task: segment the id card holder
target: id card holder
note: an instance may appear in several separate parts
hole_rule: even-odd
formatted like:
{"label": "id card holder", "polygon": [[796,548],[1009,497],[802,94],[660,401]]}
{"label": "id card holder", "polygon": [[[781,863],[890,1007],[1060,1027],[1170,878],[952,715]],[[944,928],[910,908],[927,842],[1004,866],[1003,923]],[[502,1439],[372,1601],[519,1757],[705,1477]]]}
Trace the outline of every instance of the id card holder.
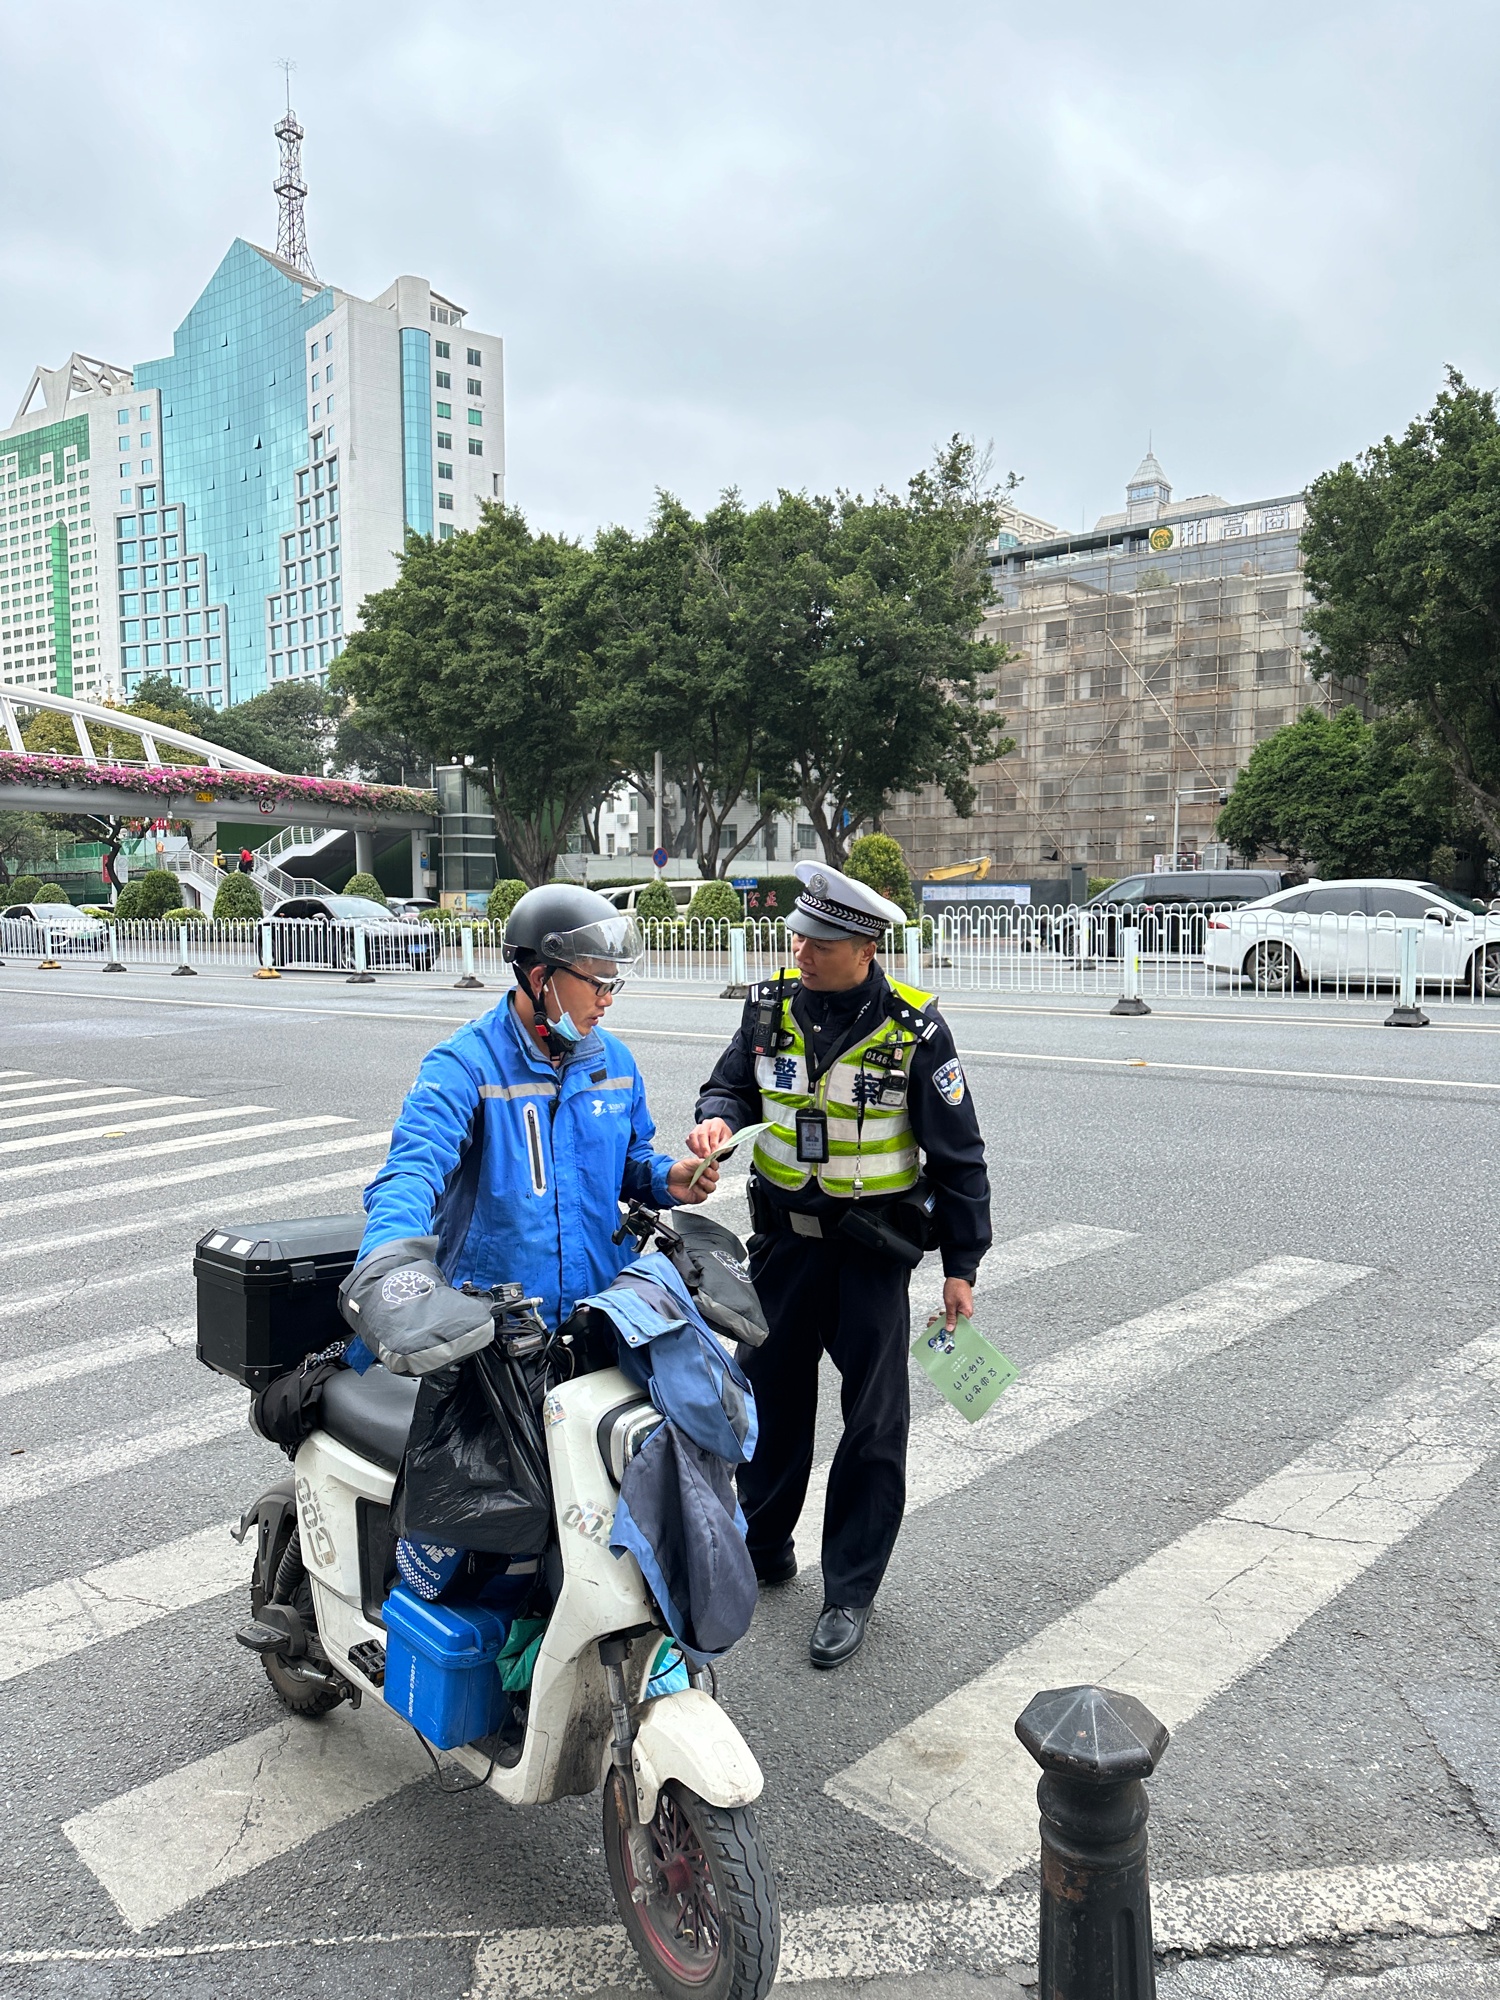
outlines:
{"label": "id card holder", "polygon": [[812,1165],[825,1163],[828,1159],[828,1121],[826,1112],[818,1107],[807,1107],[798,1110],[795,1116],[796,1156],[799,1163]]}

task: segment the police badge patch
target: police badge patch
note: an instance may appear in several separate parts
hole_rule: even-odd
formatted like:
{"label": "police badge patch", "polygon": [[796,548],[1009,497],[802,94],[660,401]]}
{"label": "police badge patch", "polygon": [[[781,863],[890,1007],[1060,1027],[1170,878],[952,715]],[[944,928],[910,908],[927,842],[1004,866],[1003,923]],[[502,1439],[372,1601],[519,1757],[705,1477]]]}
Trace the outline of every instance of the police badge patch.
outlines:
{"label": "police badge patch", "polygon": [[961,1104],[965,1095],[965,1080],[959,1060],[954,1057],[934,1071],[933,1080],[935,1088],[945,1101],[954,1106]]}

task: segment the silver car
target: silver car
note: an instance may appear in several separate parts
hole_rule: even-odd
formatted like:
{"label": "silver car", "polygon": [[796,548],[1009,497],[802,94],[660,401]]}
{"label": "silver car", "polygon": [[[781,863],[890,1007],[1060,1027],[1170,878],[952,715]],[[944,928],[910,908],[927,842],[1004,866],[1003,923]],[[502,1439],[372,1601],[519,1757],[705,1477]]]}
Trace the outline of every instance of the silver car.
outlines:
{"label": "silver car", "polygon": [[265,933],[270,932],[272,965],[278,968],[353,971],[356,965],[356,932],[363,932],[367,970],[431,970],[436,961],[438,942],[430,925],[405,922],[391,916],[386,907],[370,900],[331,893],[321,897],[295,897],[282,902],[257,929],[257,946],[263,957]]}

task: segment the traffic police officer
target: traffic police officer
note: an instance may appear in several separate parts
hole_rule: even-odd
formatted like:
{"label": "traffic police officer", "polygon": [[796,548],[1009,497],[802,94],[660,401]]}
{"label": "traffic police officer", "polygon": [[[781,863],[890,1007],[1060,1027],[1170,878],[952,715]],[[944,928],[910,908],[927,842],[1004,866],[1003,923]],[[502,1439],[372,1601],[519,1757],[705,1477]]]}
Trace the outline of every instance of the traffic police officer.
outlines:
{"label": "traffic police officer", "polygon": [[751,1180],[751,1272],[771,1329],[765,1344],[741,1357],[757,1398],[760,1442],[738,1481],[751,1553],[762,1584],[784,1583],[797,1574],[793,1537],[812,1467],[820,1358],[826,1349],[840,1373],[844,1430],[828,1476],[822,1546],[825,1602],[809,1647],[813,1666],[834,1668],[857,1652],[903,1517],[908,1414],[909,1280],[924,1247],[942,1250],[946,1326],[972,1311],[972,1285],[991,1238],[984,1145],[951,1035],[931,996],[886,978],[874,958],[886,926],[906,921],[898,906],[835,869],[804,862],[795,871],[803,887],[787,925],[798,972],[751,989],[741,1026],[700,1094],[688,1148],[701,1158],[750,1122],[771,1121],[755,1142]]}

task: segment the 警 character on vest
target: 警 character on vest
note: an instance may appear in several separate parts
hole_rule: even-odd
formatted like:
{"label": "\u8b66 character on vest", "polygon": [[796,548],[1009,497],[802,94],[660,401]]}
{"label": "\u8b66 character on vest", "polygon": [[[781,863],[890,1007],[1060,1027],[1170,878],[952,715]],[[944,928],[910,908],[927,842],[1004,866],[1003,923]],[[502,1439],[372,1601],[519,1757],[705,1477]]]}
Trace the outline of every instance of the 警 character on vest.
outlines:
{"label": "\u8b66 character on vest", "polygon": [[795,870],[803,887],[787,923],[797,970],[751,989],[739,1029],[701,1091],[688,1147],[701,1158],[748,1123],[771,1121],[755,1142],[751,1178],[751,1274],[771,1329],[765,1344],[743,1356],[760,1415],[760,1442],[738,1478],[750,1549],[762,1584],[788,1582],[797,1572],[793,1538],[812,1468],[820,1357],[827,1351],[840,1375],[844,1429],[829,1472],[823,1529],[824,1607],[811,1638],[812,1664],[836,1667],[858,1650],[902,1521],[909,1417],[909,1280],[926,1247],[942,1251],[946,1325],[972,1312],[972,1285],[991,1238],[988,1179],[978,1122],[951,1036],[932,996],[886,978],[874,958],[886,927],[906,922],[900,907],[831,867],[805,862]]}

